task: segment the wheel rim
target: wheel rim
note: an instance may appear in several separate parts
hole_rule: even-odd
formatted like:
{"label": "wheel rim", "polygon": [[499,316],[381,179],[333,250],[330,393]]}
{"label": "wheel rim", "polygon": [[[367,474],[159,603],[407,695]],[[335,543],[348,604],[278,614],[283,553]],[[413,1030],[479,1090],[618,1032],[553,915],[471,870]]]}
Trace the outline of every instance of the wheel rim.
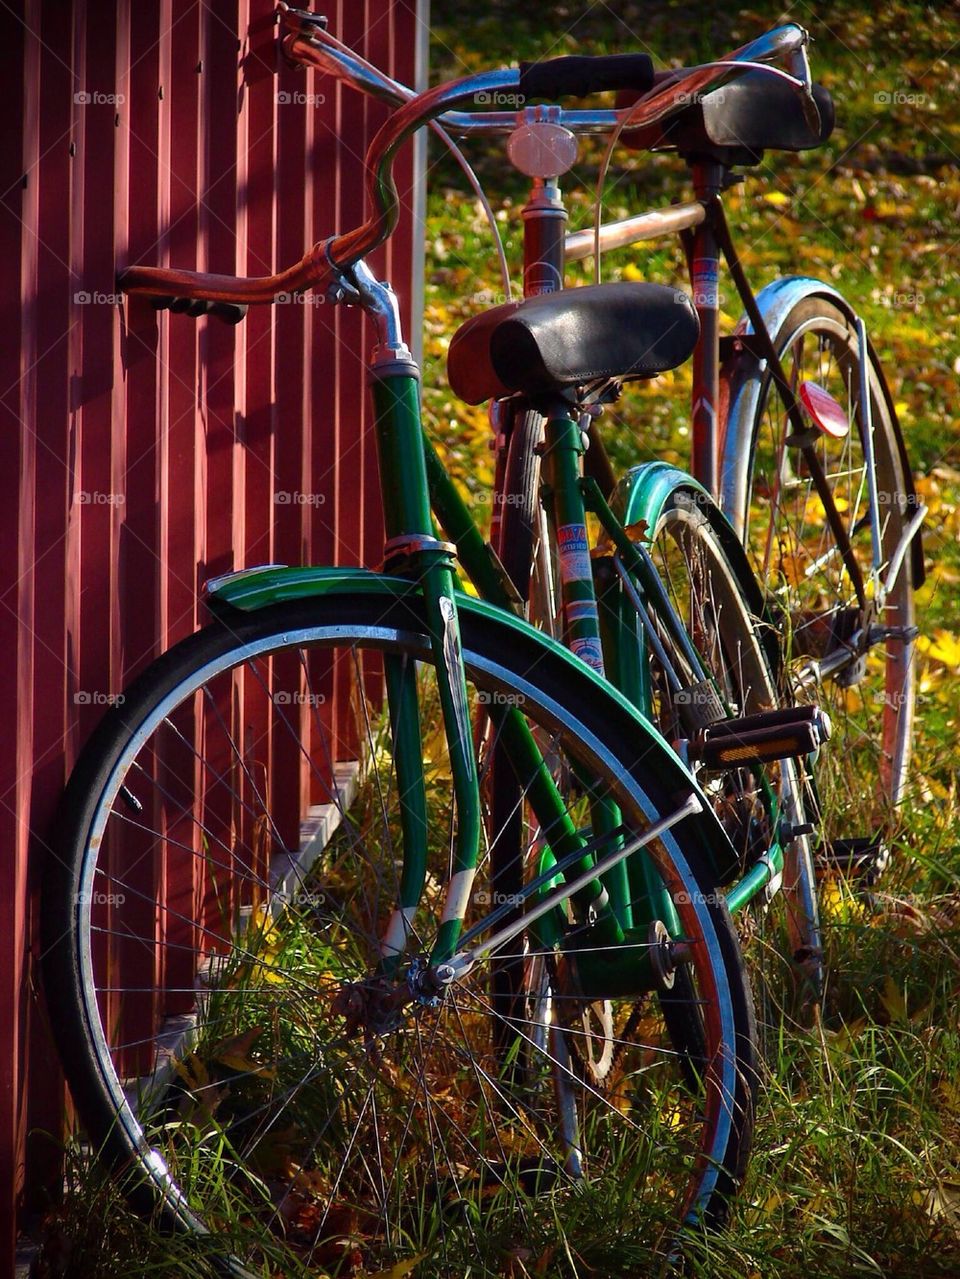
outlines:
{"label": "wheel rim", "polygon": [[[783,441],[790,428],[769,378],[762,394],[747,515],[748,538],[753,563],[782,620],[788,648],[786,678],[795,698],[819,702],[834,721],[834,741],[817,762],[817,791],[827,839],[849,834],[878,835],[893,830],[906,783],[912,730],[914,670],[912,641],[893,638],[869,648],[862,677],[847,686],[842,676],[816,685],[807,681],[811,656],[820,657],[837,644],[836,636],[855,624],[857,599],[841,557],[829,551],[833,544],[820,501],[799,455],[786,448]],[[824,388],[844,409],[853,428],[840,440],[820,432],[815,446],[865,580],[872,564],[859,394],[857,337],[841,319],[818,314],[792,328],[783,346],[785,371],[795,392],[806,382]],[[870,381],[884,570],[897,547],[906,519],[891,495],[903,494],[903,483],[886,402],[871,362]],[[914,623],[909,554],[879,621],[889,627],[910,627]]]}
{"label": "wheel rim", "polygon": [[[650,1066],[674,1055],[660,1048],[651,1022],[643,1059],[628,1064],[635,1109],[629,1117],[559,1064],[535,1018],[525,1035],[537,1050],[541,1078],[505,1079],[488,1046],[490,1009],[484,980],[462,983],[449,1001],[392,1019],[369,978],[384,908],[397,897],[396,869],[381,864],[387,835],[377,841],[378,861],[358,845],[359,818],[351,813],[331,869],[275,922],[264,913],[254,890],[263,889],[256,839],[281,841],[279,827],[257,826],[251,798],[270,789],[237,742],[215,753],[210,746],[225,698],[210,686],[217,680],[238,681],[225,658],[194,680],[197,691],[171,693],[142,725],[116,765],[91,820],[79,896],[79,948],[86,1016],[119,1123],[183,1225],[229,1235],[244,1235],[242,1217],[255,1219],[258,1232],[283,1234],[298,1256],[336,1272],[429,1248],[448,1231],[480,1248],[479,1213],[510,1235],[531,1227],[523,1196],[506,1194],[498,1174],[533,1190],[563,1189],[573,1136],[561,1110],[575,1097],[586,1168],[603,1178],[611,1125],[632,1136],[649,1161],[650,1197],[656,1200],[657,1155],[673,1147],[670,1181],[708,1150],[723,1151],[729,1119],[711,1093],[700,1100],[712,1114],[692,1122],[682,1143],[648,1101],[656,1092]],[[181,950],[203,951],[203,991],[167,984],[175,1007],[190,1004],[192,1056],[182,1050],[162,1081],[154,1074],[157,1008],[134,1007],[140,987],[120,980],[107,937],[129,950],[160,930],[167,973],[186,962]],[[245,797],[231,819],[250,836],[225,841],[212,795],[205,795],[205,848],[187,848],[183,824],[186,766],[198,752],[185,737],[186,705],[199,699],[206,704],[204,755],[211,761],[232,759]],[[191,857],[204,867],[193,888],[196,911],[152,908],[124,853],[162,835],[169,876],[176,856]],[[731,1016],[706,955],[694,971],[715,1048],[734,1043]],[[246,867],[247,915],[242,929],[225,903],[220,869],[236,875]],[[252,700],[267,668],[255,673],[276,640],[247,646],[245,697]],[[418,637],[371,627],[362,642],[427,654]],[[383,833],[391,827],[382,810],[386,788],[379,779],[365,801]],[[477,674],[489,689],[505,679],[504,670],[477,662]],[[558,702],[543,706],[545,728],[556,733],[564,713]],[[313,1137],[306,1145],[283,1126],[294,1111]],[[716,1174],[694,1173],[701,1205],[708,1199]],[[359,991],[366,1003],[351,1030],[348,994]],[[294,692],[305,698],[312,657],[304,657]],[[382,751],[382,739],[367,715],[368,746]],[[446,1220],[448,1190],[464,1220]],[[413,1164],[385,1153],[392,1146],[413,1153]],[[290,679],[289,653],[271,663]],[[672,1111],[688,1124],[694,1104]],[[261,691],[277,705],[272,677]],[[712,1063],[731,1084],[729,1062]],[[579,732],[578,750],[594,751]]]}

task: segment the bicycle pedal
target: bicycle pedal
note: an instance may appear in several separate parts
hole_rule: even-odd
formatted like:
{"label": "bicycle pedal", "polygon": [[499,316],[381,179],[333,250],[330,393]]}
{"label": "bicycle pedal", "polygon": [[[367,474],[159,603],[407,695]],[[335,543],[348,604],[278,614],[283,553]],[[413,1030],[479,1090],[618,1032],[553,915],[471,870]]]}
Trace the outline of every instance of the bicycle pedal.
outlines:
{"label": "bicycle pedal", "polygon": [[772,762],[783,759],[814,754],[829,737],[831,729],[829,717],[816,705],[780,709],[729,719],[704,727],[690,742],[689,751],[690,758],[701,762],[708,768],[719,770]]}
{"label": "bicycle pedal", "polygon": [[691,736],[717,722],[724,722],[727,717],[727,712],[711,680],[704,680],[676,690],[672,694],[673,705],[685,727],[687,734]]}
{"label": "bicycle pedal", "polygon": [[836,839],[818,850],[815,857],[815,868],[819,878],[840,874],[847,878],[855,878],[869,885],[875,883],[887,868],[891,854],[889,846],[882,838],[870,837],[856,837],[847,839]]}

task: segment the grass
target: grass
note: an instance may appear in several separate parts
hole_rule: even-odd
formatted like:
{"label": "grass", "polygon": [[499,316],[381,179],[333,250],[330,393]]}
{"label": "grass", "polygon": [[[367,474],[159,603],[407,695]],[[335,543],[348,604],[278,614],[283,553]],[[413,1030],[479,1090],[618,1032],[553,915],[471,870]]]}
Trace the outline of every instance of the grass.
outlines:
{"label": "grass", "polygon": [[[955,1079],[960,984],[956,753],[960,663],[953,599],[960,572],[960,474],[953,406],[960,351],[954,318],[958,303],[956,211],[960,203],[956,98],[960,73],[950,51],[960,38],[960,22],[953,11],[897,2],[872,11],[850,4],[833,5],[825,20],[806,3],[787,14],[813,31],[813,74],[830,89],[837,103],[837,128],[827,147],[800,156],[770,155],[727,200],[728,215],[754,287],[780,274],[812,274],[835,284],[862,312],[891,384],[921,494],[932,510],[925,536],[928,578],[918,597],[921,651],[915,778],[893,869],[872,899],[854,898],[834,884],[825,897],[830,984],[820,1025],[805,1030],[786,1020],[776,1036],[750,1173],[734,1228],[701,1265],[708,1275],[960,1274],[960,1180]],[[527,8],[493,1],[469,28],[443,0],[434,6],[436,78],[445,78],[505,61],[577,52],[648,48],[662,65],[687,65],[744,42],[781,18],[780,7],[762,2],[748,8],[665,3]],[[442,389],[447,336],[497,287],[474,203],[455,196],[457,177],[438,155],[428,230],[428,364],[426,401],[432,427],[469,492],[489,483],[485,425],[479,411],[461,412]],[[618,462],[654,457],[687,461],[688,368],[649,384],[601,420],[608,449]],[[673,156],[629,155],[606,185],[607,216],[622,216],[687,196],[684,169]],[[657,247],[610,254],[603,276],[683,284],[685,274],[676,250]],[[566,183],[574,226],[590,222],[598,156],[587,147]],[[499,215],[512,261],[518,261],[520,186],[507,183]],[[740,309],[730,290],[721,291],[722,322],[730,332]],[[479,164],[487,182],[504,172],[494,147]]]}
{"label": "grass", "polygon": [[[960,466],[953,408],[959,364],[957,238],[960,65],[951,50],[960,38],[960,20],[952,9],[896,2],[869,12],[847,2],[832,5],[826,22],[806,3],[789,11],[815,34],[812,67],[837,99],[838,128],[826,148],[798,157],[770,156],[727,205],[751,280],[760,284],[780,273],[809,273],[832,281],[862,311],[890,380],[922,494],[931,509],[925,540],[929,576],[919,598],[922,633],[916,776],[895,866],[872,897],[852,896],[835,884],[824,898],[830,982],[820,1022],[804,1028],[786,1017],[776,1028],[748,1178],[730,1232],[691,1259],[693,1272],[713,1276],[960,1275],[960,861],[956,831],[956,740],[960,687],[960,640],[952,602],[960,575]],[[467,20],[451,0],[433,0],[433,73],[436,80],[524,57],[649,47],[663,64],[693,62],[743,42],[777,21],[782,10],[764,0],[746,8],[675,3],[529,7],[491,0]],[[501,293],[485,223],[450,163],[432,149],[427,237],[425,406],[431,431],[480,513],[492,479],[486,411],[458,405],[446,388],[443,357],[456,326]],[[195,1258],[178,1254],[122,1211],[114,1187],[71,1151],[66,1202],[47,1217],[39,1275],[196,1274]],[[526,1255],[510,1258],[504,1274],[607,1276],[643,1273],[647,1254],[629,1229],[629,1168],[618,1189],[577,1198]],[[610,452],[620,464],[645,457],[688,458],[686,407],[690,370],[682,369],[645,387],[603,420]],[[668,155],[629,157],[608,185],[607,206],[614,217],[684,196],[682,167]],[[499,151],[470,149],[496,205],[512,262],[519,261],[521,185],[507,178]],[[681,281],[678,251],[668,247],[611,256],[604,277]],[[574,226],[589,223],[598,152],[587,149],[568,188]],[[720,298],[729,328],[739,311],[728,291]]]}

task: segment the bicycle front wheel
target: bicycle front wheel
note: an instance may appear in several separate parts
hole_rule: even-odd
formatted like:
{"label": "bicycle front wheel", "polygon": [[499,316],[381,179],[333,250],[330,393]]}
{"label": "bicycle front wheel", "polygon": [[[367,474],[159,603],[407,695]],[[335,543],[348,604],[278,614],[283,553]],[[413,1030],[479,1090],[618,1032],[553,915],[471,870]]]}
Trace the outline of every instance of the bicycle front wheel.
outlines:
{"label": "bicycle front wheel", "polygon": [[[883,608],[870,617],[858,605],[850,574],[834,538],[802,453],[790,444],[791,427],[769,370],[746,351],[731,380],[722,467],[725,511],[742,534],[753,564],[784,634],[788,691],[799,700],[815,700],[832,716],[834,737],[817,766],[816,785],[822,821],[828,844],[855,833],[879,838],[896,829],[896,809],[905,794],[909,774],[916,679],[913,643],[915,614],[913,547],[904,548],[904,534],[915,512],[883,373],[871,351],[866,371],[862,370],[857,332],[846,313],[823,296],[812,295],[792,305],[771,336],[795,395],[825,390],[839,408],[839,435],[817,430],[814,447],[865,582],[873,566],[868,461],[870,450],[860,392],[862,371],[868,387],[880,538],[879,577],[888,587]],[[887,581],[899,562],[894,581]]]}
{"label": "bicycle front wheel", "polygon": [[[550,1232],[587,1193],[604,1197],[603,1274],[628,1274],[671,1243],[680,1219],[717,1222],[742,1173],[751,1131],[755,1079],[751,1001],[728,914],[713,890],[709,866],[723,839],[711,817],[688,818],[642,848],[672,895],[682,926],[681,969],[706,1047],[694,1081],[681,1067],[651,988],[655,945],[639,927],[613,945],[566,905],[510,941],[528,971],[526,1022],[511,1027],[515,1050],[506,1054],[483,962],[432,998],[416,983],[444,916],[455,815],[427,631],[417,600],[357,592],[231,616],[178,645],[148,670],[107,717],[83,753],[69,784],[43,893],[44,973],[54,1029],[76,1103],[93,1143],[116,1168],[136,1204],[232,1259],[236,1273],[367,1273],[427,1254],[432,1276],[461,1274],[465,1254],[475,1274],[496,1274],[517,1247],[549,1247]],[[563,654],[464,605],[463,650],[474,706],[516,710],[555,768],[577,770],[565,817],[601,857],[605,848],[588,829],[589,793],[608,796],[624,814],[620,840],[673,813],[692,785],[676,759],[640,731],[636,718]],[[384,964],[384,937],[409,884],[394,756],[399,733],[373,695],[384,658],[415,672],[427,801],[427,858],[401,966]],[[602,1089],[571,1067],[572,1042],[597,1005],[609,1010],[615,1029],[633,1019]],[[520,770],[525,882],[546,864],[534,779]],[[488,810],[485,848],[466,905],[466,925],[480,927],[497,907],[487,852],[494,838]],[[351,731],[338,738],[322,697],[350,673],[355,691]],[[477,729],[478,769],[483,782],[496,736]],[[624,1214],[608,1239],[611,1204]],[[354,760],[352,787],[336,766]]]}

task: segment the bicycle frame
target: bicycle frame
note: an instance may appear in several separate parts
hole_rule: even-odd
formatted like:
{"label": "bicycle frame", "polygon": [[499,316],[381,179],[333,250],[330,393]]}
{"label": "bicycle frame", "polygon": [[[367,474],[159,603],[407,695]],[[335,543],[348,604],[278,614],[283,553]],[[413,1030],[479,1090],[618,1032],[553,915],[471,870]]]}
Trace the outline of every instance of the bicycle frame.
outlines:
{"label": "bicycle frame", "polygon": [[[720,462],[725,422],[721,410],[720,377],[725,360],[738,348],[748,347],[768,365],[800,452],[826,516],[861,611],[866,611],[870,600],[879,608],[898,566],[913,547],[922,581],[922,556],[918,556],[916,536],[925,512],[918,511],[903,535],[886,580],[881,579],[881,522],[875,479],[867,487],[872,566],[867,586],[814,445],[810,427],[774,348],[767,311],[752,290],[740,262],[723,209],[722,192],[735,180],[726,166],[713,162],[692,165],[695,201],[662,210],[655,210],[601,226],[598,237],[592,229],[567,235],[563,252],[566,261],[580,260],[603,251],[679,235],[685,251],[694,302],[702,326],[693,359],[691,403],[692,441],[691,472],[724,510],[730,508],[730,495],[744,496],[748,458],[743,457],[742,475],[721,475]],[[725,263],[753,331],[725,338],[719,332],[718,282],[721,262]],[[846,312],[857,330],[861,370],[869,367],[869,347],[865,326],[835,289],[811,280],[803,284],[830,298]],[[872,443],[869,395],[865,386],[860,388],[860,401],[864,408],[864,446],[869,460]],[[897,415],[891,411],[905,476],[911,476]],[[742,504],[734,503],[728,514],[736,522],[742,519]],[[781,302],[773,318],[784,310]]]}
{"label": "bicycle frame", "polygon": [[[463,568],[487,599],[509,609],[513,602],[497,566],[439,462],[424,445],[419,409],[419,372],[401,335],[396,299],[388,286],[373,279],[362,258],[390,236],[400,206],[392,177],[392,162],[400,145],[422,126],[513,130],[515,114],[483,120],[455,109],[486,93],[516,89],[521,73],[515,69],[487,72],[414,96],[322,32],[314,16],[288,14],[295,32],[284,41],[288,56],[329,69],[352,84],[401,104],[375,137],[367,157],[371,214],[364,224],[312,247],[299,262],[279,275],[248,280],[145,267],[128,267],[119,281],[125,292],[199,299],[237,305],[273,301],[279,292],[309,288],[324,292],[330,301],[360,304],[376,323],[377,345],[370,365],[381,476],[394,482],[382,485],[387,534],[386,565],[420,584],[435,662],[458,817],[450,882],[430,966],[435,977],[444,968],[453,979],[457,946],[476,869],[481,834],[479,792],[460,639],[453,547],[434,536],[431,507],[455,544]],[[573,870],[575,888],[567,888],[577,906],[598,914],[597,926],[619,941],[632,898],[623,864],[641,844],[620,841],[615,851],[597,861],[573,827],[552,776],[521,714],[494,708],[490,717],[512,760],[519,760],[535,783],[531,801],[541,828],[548,833],[555,869]],[[388,967],[398,964],[425,876],[425,799],[414,671],[387,661],[386,681],[390,719],[404,758],[401,779],[405,855],[399,902],[382,945],[382,963]],[[735,52],[730,58],[692,69],[681,82],[664,85],[651,94],[646,114],[652,120],[665,118],[684,104],[691,90],[708,90],[768,59],[789,57],[798,75],[770,71],[810,90],[803,29],[789,23]],[[549,252],[558,258],[554,282],[563,278],[562,214],[546,190],[541,218],[527,221],[529,233],[553,215]],[[576,113],[581,128],[607,131],[625,119],[623,112]],[[584,649],[600,642],[592,634],[598,609],[583,581]],[[568,501],[571,521],[582,525],[583,493],[565,482],[557,500]],[[599,832],[616,834],[618,816],[598,802],[592,807]],[[647,727],[658,750],[670,750],[648,722]],[[665,829],[689,814],[683,807],[667,821]],[[691,776],[685,773],[700,807],[706,807]],[[558,430],[576,430],[576,423],[558,421]],[[657,894],[669,917],[667,893]]]}
{"label": "bicycle frame", "polygon": [[[638,618],[642,628],[643,644],[655,649],[674,693],[681,691],[681,682],[665,649],[659,643],[651,612],[688,663],[695,685],[711,688],[719,696],[683,623],[675,611],[648,551],[631,538],[624,523],[617,517],[595,479],[581,474],[582,433],[568,406],[561,400],[546,417],[543,444],[544,493],[560,563],[560,599],[564,617],[567,646],[584,662],[603,675],[644,714],[649,716],[650,700],[649,682],[636,628]],[[726,892],[730,911],[740,910],[761,894],[768,900],[779,888],[785,861],[785,849],[781,839],[781,816],[768,780],[761,783],[773,816],[773,842],[747,874]],[[588,512],[597,518],[613,549],[609,559],[625,588],[626,600],[617,592],[612,604],[595,571],[604,561],[590,558],[586,520]],[[613,899],[634,887],[630,885],[607,885]]]}
{"label": "bicycle frame", "polygon": [[[523,716],[513,706],[490,706],[487,711],[498,741],[516,772],[528,782],[527,796],[545,845],[538,876],[523,886],[520,917],[503,924],[505,909],[496,906],[463,936],[463,925],[477,864],[481,833],[479,791],[457,612],[467,602],[456,588],[455,548],[463,567],[498,618],[513,614],[513,625],[549,642],[519,617],[503,571],[423,431],[419,405],[419,371],[403,341],[394,294],[360,263],[351,276],[361,304],[376,322],[378,340],[370,364],[379,465],[386,528],[385,569],[399,576],[384,578],[355,570],[350,583],[371,589],[415,591],[423,600],[433,652],[458,816],[450,878],[437,937],[426,965],[418,968],[411,981],[423,997],[462,976],[497,947],[531,927],[544,947],[560,944],[564,928],[556,912],[563,902],[572,901],[578,916],[592,920],[580,942],[587,955],[580,978],[589,988],[590,950],[632,939],[619,981],[631,994],[656,988],[666,962],[682,963],[682,950],[653,956],[647,932],[656,921],[674,938],[681,936],[680,922],[654,860],[636,855],[682,820],[698,813],[719,832],[697,787],[678,759],[675,766],[689,783],[689,795],[674,812],[628,840],[617,810],[600,798],[590,804],[596,819],[589,839],[577,831],[553,777]],[[427,857],[426,786],[415,666],[387,655],[385,659],[388,711],[393,738],[403,850],[399,897],[381,943],[381,967],[394,974],[403,960],[412,920],[425,885]],[[284,597],[318,597],[342,578],[342,570],[273,568],[232,574],[211,584],[213,597],[239,608],[259,608]],[[651,748],[671,752],[652,725],[647,725]],[[435,537],[432,513],[453,543]],[[637,933],[644,937],[638,960]]]}

